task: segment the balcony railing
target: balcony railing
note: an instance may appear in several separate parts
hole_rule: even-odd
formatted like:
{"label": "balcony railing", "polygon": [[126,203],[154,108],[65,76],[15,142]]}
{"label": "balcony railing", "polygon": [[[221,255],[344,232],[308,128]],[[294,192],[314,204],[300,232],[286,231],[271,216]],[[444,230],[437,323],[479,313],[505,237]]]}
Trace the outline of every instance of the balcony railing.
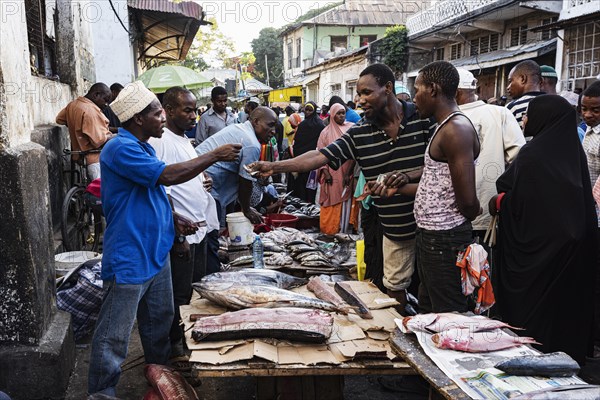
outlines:
{"label": "balcony railing", "polygon": [[[408,18],[406,24],[410,36],[431,28],[437,25],[444,25],[449,23],[458,17],[466,15],[493,3],[498,2],[502,0],[443,0],[436,3],[430,8],[413,15]],[[583,0],[570,0],[573,1],[585,1]]]}

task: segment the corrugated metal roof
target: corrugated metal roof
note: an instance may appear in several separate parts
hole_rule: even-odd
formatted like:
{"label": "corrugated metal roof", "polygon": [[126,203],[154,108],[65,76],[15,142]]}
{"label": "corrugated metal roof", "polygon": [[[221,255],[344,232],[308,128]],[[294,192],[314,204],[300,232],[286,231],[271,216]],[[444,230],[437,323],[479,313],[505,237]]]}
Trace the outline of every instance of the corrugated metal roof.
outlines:
{"label": "corrugated metal roof", "polygon": [[168,13],[175,13],[184,15],[191,18],[202,20],[203,17],[202,12],[202,8],[199,4],[190,1],[186,1],[178,3],[174,3],[168,0],[128,0],[127,3],[129,7],[141,10],[165,12]]}
{"label": "corrugated metal roof", "polygon": [[311,19],[302,22],[302,24],[341,25],[355,26],[376,25],[391,26],[399,24],[403,24],[410,13],[403,5],[401,1],[395,0],[372,0],[368,1],[348,0],[346,2]]}
{"label": "corrugated metal roof", "polygon": [[451,61],[455,67],[461,67],[469,65],[476,65],[515,57],[524,54],[540,51],[539,56],[553,50],[556,48],[556,38],[548,40],[534,43],[517,47],[518,48],[513,47],[482,54],[477,56],[469,57]]}

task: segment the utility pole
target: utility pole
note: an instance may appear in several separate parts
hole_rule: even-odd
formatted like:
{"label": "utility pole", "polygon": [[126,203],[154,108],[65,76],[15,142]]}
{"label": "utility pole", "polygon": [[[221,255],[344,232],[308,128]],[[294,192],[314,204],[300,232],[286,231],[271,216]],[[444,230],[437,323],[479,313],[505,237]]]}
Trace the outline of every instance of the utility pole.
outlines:
{"label": "utility pole", "polygon": [[264,55],[265,59],[265,63],[266,77],[266,82],[267,86],[270,86],[270,82],[268,66],[268,61],[267,54]]}

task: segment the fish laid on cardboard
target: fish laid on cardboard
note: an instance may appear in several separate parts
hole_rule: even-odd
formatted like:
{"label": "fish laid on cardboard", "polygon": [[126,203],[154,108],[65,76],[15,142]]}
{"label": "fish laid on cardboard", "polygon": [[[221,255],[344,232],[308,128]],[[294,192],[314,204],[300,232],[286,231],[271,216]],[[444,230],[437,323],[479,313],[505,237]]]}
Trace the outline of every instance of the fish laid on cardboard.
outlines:
{"label": "fish laid on cardboard", "polygon": [[277,271],[265,269],[246,269],[241,271],[221,272],[212,273],[202,278],[200,282],[208,284],[208,283],[218,281],[233,282],[237,282],[241,284],[254,285],[264,285],[273,286],[284,289],[288,289],[301,286],[308,282],[307,279],[294,277],[294,276]]}
{"label": "fish laid on cardboard", "polygon": [[359,316],[364,319],[372,319],[373,317],[365,303],[359,298],[350,286],[345,282],[336,282],[334,286],[335,291],[339,294],[341,298],[351,306],[357,307],[356,311]]}
{"label": "fish laid on cardboard", "polygon": [[308,290],[314,293],[316,297],[327,302],[331,303],[337,307],[339,312],[343,314],[347,314],[352,308],[326,283],[322,281],[319,277],[312,277],[307,286]]}
{"label": "fish laid on cardboard", "polygon": [[324,342],[332,335],[333,317],[324,311],[289,307],[291,308],[263,309],[257,308],[225,313],[221,315],[202,318],[197,320],[192,331],[192,337],[197,341],[214,340],[247,339],[265,337],[286,340],[320,343]]}
{"label": "fish laid on cardboard", "polygon": [[319,299],[301,295],[288,290],[266,285],[246,285],[235,282],[214,281],[212,282],[198,282],[193,284],[194,288],[202,297],[229,308],[238,310],[240,309],[260,307],[265,308],[296,307],[321,309],[327,311],[337,311],[337,308],[332,304]]}
{"label": "fish laid on cardboard", "polygon": [[526,337],[512,336],[499,329],[496,329],[491,331],[475,332],[469,329],[450,329],[433,335],[432,340],[436,347],[442,349],[454,350],[474,353],[495,351],[518,346],[524,344],[540,344],[530,337]]}

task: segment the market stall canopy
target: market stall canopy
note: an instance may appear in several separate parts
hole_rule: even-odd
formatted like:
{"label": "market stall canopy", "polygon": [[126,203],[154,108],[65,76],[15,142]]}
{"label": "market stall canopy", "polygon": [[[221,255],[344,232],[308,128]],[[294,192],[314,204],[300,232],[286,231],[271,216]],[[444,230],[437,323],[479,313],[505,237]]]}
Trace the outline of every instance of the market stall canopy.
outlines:
{"label": "market stall canopy", "polygon": [[244,80],[245,89],[247,93],[252,94],[257,94],[267,92],[269,92],[273,90],[272,88],[254,78],[249,78]]}
{"label": "market stall canopy", "polygon": [[194,2],[188,1],[176,3],[166,0],[128,0],[127,3],[132,17],[130,22],[139,46],[138,52],[139,60],[143,60],[147,63],[153,60],[180,60],[184,59],[200,26],[210,23],[204,20],[205,14],[200,5]]}
{"label": "market stall canopy", "polygon": [[168,89],[175,86],[181,86],[190,89],[199,89],[212,86],[212,82],[194,70],[181,66],[167,65],[151,68],[138,77],[138,80],[142,81],[146,87],[155,93],[163,93]]}

